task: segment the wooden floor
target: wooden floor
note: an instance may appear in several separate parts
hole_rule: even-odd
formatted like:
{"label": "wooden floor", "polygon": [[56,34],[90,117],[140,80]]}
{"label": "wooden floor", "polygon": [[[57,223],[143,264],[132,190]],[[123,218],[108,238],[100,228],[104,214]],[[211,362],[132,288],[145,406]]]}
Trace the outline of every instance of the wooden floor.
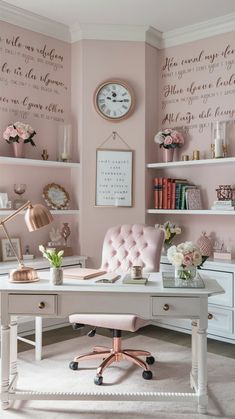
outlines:
{"label": "wooden floor", "polygon": [[[148,326],[138,331],[139,334],[148,336],[154,338],[162,339],[162,340],[180,345],[190,347],[191,345],[191,336],[185,333],[182,333],[154,326]],[[65,327],[49,331],[43,332],[43,346],[66,340],[75,338],[84,335],[91,329],[88,325],[76,331],[73,330],[71,326],[67,326],[69,327]],[[208,352],[216,354],[235,359],[235,345],[229,343],[208,339]],[[32,346],[18,340],[18,350],[19,352],[32,349]],[[97,332],[101,335],[107,336],[111,336],[110,330],[99,328]],[[133,336],[134,334],[130,332],[126,332],[122,334],[124,339],[130,336]],[[34,335],[26,337],[34,339]],[[91,347],[92,345],[92,339],[91,341]]]}

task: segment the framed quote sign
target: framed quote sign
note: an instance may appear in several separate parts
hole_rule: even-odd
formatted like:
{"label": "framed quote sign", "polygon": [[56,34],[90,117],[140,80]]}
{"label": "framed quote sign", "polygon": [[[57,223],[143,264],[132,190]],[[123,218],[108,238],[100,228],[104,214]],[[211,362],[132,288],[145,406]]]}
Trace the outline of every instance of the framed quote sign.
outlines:
{"label": "framed quote sign", "polygon": [[132,193],[133,151],[130,150],[97,149],[96,154],[96,195],[95,204],[98,206],[113,206],[132,207]]}

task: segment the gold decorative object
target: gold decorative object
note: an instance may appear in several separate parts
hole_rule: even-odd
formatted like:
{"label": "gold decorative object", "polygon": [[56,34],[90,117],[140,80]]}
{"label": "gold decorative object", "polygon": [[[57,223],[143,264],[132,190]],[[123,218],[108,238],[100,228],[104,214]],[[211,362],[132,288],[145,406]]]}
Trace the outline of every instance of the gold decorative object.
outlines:
{"label": "gold decorative object", "polygon": [[22,256],[17,254],[17,252],[14,247],[12,241],[6,228],[6,223],[14,218],[18,214],[24,210],[26,210],[25,217],[25,222],[27,227],[30,232],[35,231],[51,223],[53,219],[52,215],[47,208],[40,204],[31,205],[33,204],[29,201],[27,201],[27,202],[10,215],[0,220],[0,225],[3,229],[8,240],[12,250],[19,264],[18,268],[15,269],[10,272],[9,277],[11,282],[20,282],[25,283],[38,281],[37,271],[30,267],[26,267],[23,262]]}
{"label": "gold decorative object", "polygon": [[200,160],[200,151],[198,150],[194,150],[193,153],[193,160]]}
{"label": "gold decorative object", "polygon": [[42,159],[44,160],[48,160],[49,156],[46,149],[43,149],[43,151],[41,155]]}
{"label": "gold decorative object", "polygon": [[181,160],[184,161],[188,161],[189,159],[189,155],[182,155]]}
{"label": "gold decorative object", "polygon": [[54,183],[50,183],[52,184],[47,184],[43,189],[43,197],[45,200],[48,206],[49,206],[53,209],[59,209],[57,210],[67,209],[69,205],[70,198],[68,193],[63,187],[58,184]]}

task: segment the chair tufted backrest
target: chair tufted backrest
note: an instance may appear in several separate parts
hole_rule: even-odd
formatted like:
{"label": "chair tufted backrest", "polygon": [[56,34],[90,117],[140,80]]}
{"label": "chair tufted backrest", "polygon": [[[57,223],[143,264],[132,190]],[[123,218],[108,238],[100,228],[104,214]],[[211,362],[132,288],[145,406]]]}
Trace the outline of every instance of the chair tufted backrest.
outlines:
{"label": "chair tufted backrest", "polygon": [[101,268],[107,271],[107,272],[120,270],[126,272],[134,265],[142,266],[145,272],[150,272],[159,271],[161,251],[164,239],[164,232],[160,229],[149,226],[136,224],[125,224],[109,228],[104,239],[102,254],[102,263]]}

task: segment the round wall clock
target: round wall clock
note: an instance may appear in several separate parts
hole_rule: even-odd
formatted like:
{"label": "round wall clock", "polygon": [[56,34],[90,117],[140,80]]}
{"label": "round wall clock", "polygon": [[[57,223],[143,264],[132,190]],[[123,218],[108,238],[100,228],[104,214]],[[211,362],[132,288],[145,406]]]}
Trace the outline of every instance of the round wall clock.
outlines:
{"label": "round wall clock", "polygon": [[94,103],[96,111],[104,118],[111,121],[118,121],[122,120],[126,118],[130,115],[133,110],[134,102],[134,95],[132,89],[125,82],[118,80],[109,80],[104,82],[97,87],[94,96]]}

